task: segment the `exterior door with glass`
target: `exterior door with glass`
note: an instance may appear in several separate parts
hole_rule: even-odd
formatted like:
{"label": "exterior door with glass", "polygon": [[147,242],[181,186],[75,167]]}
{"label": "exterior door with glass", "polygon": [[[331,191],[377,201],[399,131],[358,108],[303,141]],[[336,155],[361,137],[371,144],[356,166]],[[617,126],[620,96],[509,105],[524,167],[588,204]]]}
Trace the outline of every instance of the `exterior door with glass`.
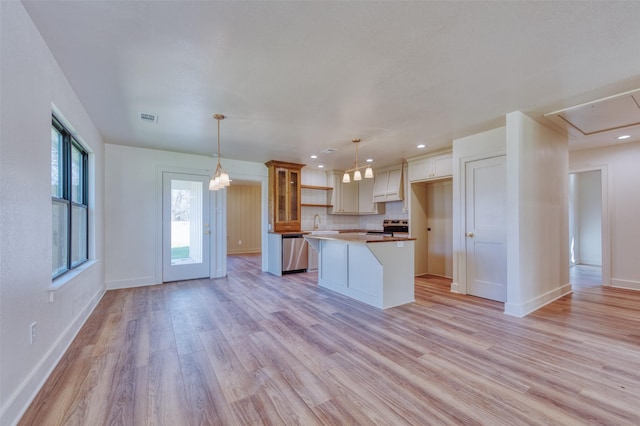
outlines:
{"label": "exterior door with glass", "polygon": [[209,176],[164,172],[163,177],[163,256],[163,282],[186,280],[201,278],[208,278],[210,274],[210,197],[208,189]]}

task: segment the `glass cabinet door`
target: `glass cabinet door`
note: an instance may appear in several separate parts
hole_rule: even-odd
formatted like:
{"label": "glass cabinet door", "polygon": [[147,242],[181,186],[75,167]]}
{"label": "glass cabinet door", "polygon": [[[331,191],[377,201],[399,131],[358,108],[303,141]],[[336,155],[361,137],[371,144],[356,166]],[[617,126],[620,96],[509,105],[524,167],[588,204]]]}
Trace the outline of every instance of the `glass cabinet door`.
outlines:
{"label": "glass cabinet door", "polygon": [[283,222],[288,220],[287,213],[287,182],[288,184],[287,169],[277,169],[276,186],[276,192],[277,214],[277,222]]}
{"label": "glass cabinet door", "polygon": [[289,220],[295,221],[299,219],[298,204],[298,190],[299,172],[291,170],[289,178],[289,205],[290,211]]}

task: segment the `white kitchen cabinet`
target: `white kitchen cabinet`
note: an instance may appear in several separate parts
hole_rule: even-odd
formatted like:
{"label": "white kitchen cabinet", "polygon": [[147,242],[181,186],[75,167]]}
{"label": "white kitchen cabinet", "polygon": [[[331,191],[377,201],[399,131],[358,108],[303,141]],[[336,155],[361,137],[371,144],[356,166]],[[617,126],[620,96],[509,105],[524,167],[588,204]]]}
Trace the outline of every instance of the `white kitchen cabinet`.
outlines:
{"label": "white kitchen cabinet", "polygon": [[360,215],[371,214],[383,214],[385,211],[385,204],[374,202],[373,192],[374,190],[374,179],[364,179],[358,182],[358,210]]}
{"label": "white kitchen cabinet", "polygon": [[357,182],[353,182],[346,184],[342,182],[342,174],[340,173],[333,174],[334,182],[334,188],[331,201],[332,207],[330,211],[331,214],[358,214],[358,186]]}
{"label": "white kitchen cabinet", "polygon": [[389,174],[388,171],[377,171],[375,175],[374,182],[373,194],[372,194],[375,200],[377,196],[378,197],[386,196],[387,186]]}
{"label": "white kitchen cabinet", "polygon": [[333,173],[334,185],[334,189],[332,194],[330,214],[362,215],[371,214],[380,214],[384,213],[384,206],[373,202],[373,187],[374,183],[372,179],[363,179],[360,181],[352,181],[349,183],[343,183],[342,180],[343,173]]}
{"label": "white kitchen cabinet", "polygon": [[347,184],[341,182],[341,199],[342,213],[347,214],[358,214],[358,203],[359,197],[358,192],[359,186],[357,182],[351,182]]}
{"label": "white kitchen cabinet", "polygon": [[421,181],[452,176],[453,169],[451,153],[446,153],[444,154],[417,158],[408,160],[409,165],[408,170],[410,182]]}
{"label": "white kitchen cabinet", "polygon": [[404,199],[403,182],[403,169],[401,165],[387,170],[379,171],[376,174],[373,192],[373,198],[374,202],[379,202],[398,201]]}
{"label": "white kitchen cabinet", "polygon": [[408,174],[408,164],[404,164],[403,167],[403,177],[402,175],[403,183],[403,188],[408,192],[407,196],[404,197],[402,204],[402,211],[406,213],[408,213],[409,209],[410,189],[411,188],[409,183]]}

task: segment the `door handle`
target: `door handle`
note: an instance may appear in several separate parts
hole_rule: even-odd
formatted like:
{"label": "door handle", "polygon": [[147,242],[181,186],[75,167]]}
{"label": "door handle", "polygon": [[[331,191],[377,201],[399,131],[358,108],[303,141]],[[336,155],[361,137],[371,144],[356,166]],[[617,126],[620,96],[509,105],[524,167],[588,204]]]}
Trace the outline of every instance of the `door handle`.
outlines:
{"label": "door handle", "polygon": [[472,238],[474,237],[474,233],[472,232],[468,232],[464,235],[468,238]]}

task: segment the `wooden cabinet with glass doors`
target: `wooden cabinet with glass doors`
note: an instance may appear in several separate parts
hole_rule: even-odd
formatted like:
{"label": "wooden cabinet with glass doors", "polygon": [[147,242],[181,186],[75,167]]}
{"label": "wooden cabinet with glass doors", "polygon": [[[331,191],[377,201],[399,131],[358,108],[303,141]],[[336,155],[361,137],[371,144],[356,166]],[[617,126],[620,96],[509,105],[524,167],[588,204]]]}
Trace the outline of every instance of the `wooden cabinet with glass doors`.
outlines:
{"label": "wooden cabinet with glass doors", "polygon": [[272,160],[264,164],[268,167],[269,173],[269,229],[273,232],[297,232],[301,230],[301,217],[300,213],[301,193],[301,170],[304,164],[291,163]]}

